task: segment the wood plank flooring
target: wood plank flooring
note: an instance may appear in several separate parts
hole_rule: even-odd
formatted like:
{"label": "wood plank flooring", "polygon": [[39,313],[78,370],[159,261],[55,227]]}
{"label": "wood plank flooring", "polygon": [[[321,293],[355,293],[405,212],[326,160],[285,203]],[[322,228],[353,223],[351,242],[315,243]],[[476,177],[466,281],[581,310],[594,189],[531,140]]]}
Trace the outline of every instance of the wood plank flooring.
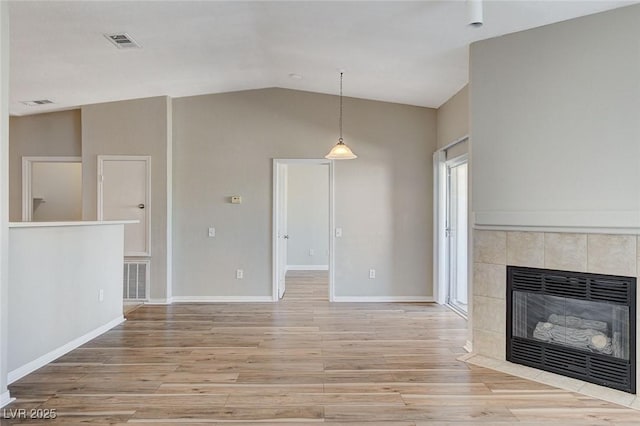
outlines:
{"label": "wood plank flooring", "polygon": [[[405,426],[471,424],[504,425],[557,423],[565,425],[640,424],[640,413],[634,410],[457,361],[466,337],[465,321],[444,307],[432,304],[368,304],[328,303],[326,272],[295,272],[288,275],[285,299],[276,304],[178,304],[170,306],[144,306],[129,312],[125,323],[10,386],[11,394],[18,399],[6,409],[57,409],[57,419],[33,421],[33,424],[122,424],[139,423],[163,424],[318,425],[400,425]],[[2,425],[21,421],[2,419]]]}

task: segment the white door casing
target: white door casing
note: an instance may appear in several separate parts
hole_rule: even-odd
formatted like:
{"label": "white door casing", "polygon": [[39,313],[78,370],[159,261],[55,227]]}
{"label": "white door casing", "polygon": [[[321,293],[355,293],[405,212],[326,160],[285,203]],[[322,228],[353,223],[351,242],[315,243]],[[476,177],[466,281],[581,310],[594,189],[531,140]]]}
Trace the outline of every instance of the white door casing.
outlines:
{"label": "white door casing", "polygon": [[446,278],[447,270],[447,239],[445,230],[446,228],[446,172],[446,154],[444,150],[439,150],[434,153],[433,158],[434,180],[434,186],[433,190],[434,196],[434,246],[433,250],[434,256],[433,281],[434,285],[433,292],[435,301],[440,304],[446,304],[447,288],[447,282]]}
{"label": "white door casing", "polygon": [[286,281],[288,245],[289,236],[288,233],[288,219],[287,215],[288,211],[288,165],[280,163],[277,166],[278,179],[280,187],[278,193],[278,211],[279,211],[276,235],[278,239],[278,298],[281,299],[286,291]]}
{"label": "white door casing", "polygon": [[150,256],[150,217],[151,209],[150,186],[151,156],[121,156],[103,155],[98,157],[98,220],[138,220],[138,223],[125,225],[125,256]]}
{"label": "white door casing", "polygon": [[468,219],[467,206],[468,202],[467,181],[467,154],[446,161],[447,179],[447,211],[445,232],[447,239],[447,288],[447,304],[462,312],[466,316],[468,303],[467,256],[467,239]]}
{"label": "white door casing", "polygon": [[[447,227],[448,205],[448,183],[447,172],[449,164],[447,158],[451,151],[461,144],[465,143],[469,140],[469,136],[465,136],[436,151],[433,155],[433,168],[434,172],[433,189],[434,198],[433,207],[434,218],[433,263],[433,289],[434,299],[438,304],[443,304],[447,303],[449,270],[449,237],[446,231]],[[453,155],[461,160],[468,161],[468,156],[457,156]],[[469,224],[467,223],[468,232],[466,237],[470,239],[471,231]],[[468,198],[468,202],[471,195],[469,191]],[[469,284],[472,278],[468,276]],[[468,250],[472,249],[469,244]]]}

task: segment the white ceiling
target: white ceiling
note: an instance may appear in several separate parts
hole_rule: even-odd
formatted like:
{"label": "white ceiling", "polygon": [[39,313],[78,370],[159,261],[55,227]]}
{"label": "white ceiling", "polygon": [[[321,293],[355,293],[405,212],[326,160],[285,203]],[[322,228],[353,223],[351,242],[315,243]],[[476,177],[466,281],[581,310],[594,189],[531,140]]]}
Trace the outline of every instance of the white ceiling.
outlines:
{"label": "white ceiling", "polygon": [[[294,1],[12,1],[10,5],[11,57],[10,112],[16,116],[109,101],[164,95],[174,97],[271,87],[278,87],[337,94],[339,69],[345,69],[344,95],[437,108],[466,84],[468,76],[468,46],[471,42],[631,4],[637,1],[485,1],[485,25],[481,28],[468,27],[465,0],[453,1]],[[143,48],[133,50],[116,49],[102,34],[127,31]],[[25,106],[20,101],[51,99],[56,104],[33,107]],[[289,78],[290,73],[302,74],[302,80]]]}

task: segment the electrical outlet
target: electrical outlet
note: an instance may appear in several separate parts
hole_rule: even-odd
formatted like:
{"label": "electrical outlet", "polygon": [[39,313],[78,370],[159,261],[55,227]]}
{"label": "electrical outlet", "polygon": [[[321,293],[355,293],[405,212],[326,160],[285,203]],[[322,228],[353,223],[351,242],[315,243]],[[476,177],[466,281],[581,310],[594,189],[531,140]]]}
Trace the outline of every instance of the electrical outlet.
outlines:
{"label": "electrical outlet", "polygon": [[99,301],[102,302],[104,301],[104,291],[105,290],[101,289],[99,291]]}
{"label": "electrical outlet", "polygon": [[236,272],[236,279],[243,279],[243,270],[241,269],[237,269]]}
{"label": "electrical outlet", "polygon": [[208,230],[208,236],[211,237],[215,237],[215,228],[213,227],[209,227]]}
{"label": "electrical outlet", "polygon": [[315,254],[315,250],[313,249],[309,249],[309,256],[314,256]]}
{"label": "electrical outlet", "polygon": [[370,269],[369,272],[369,278],[371,279],[375,279],[376,277],[376,270],[374,269]]}

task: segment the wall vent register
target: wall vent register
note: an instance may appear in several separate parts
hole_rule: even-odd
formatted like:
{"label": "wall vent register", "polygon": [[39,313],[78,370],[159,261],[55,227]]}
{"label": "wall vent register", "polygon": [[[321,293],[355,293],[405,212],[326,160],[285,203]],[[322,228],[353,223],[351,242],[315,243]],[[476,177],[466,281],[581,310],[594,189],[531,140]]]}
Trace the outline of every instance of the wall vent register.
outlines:
{"label": "wall vent register", "polygon": [[148,285],[148,278],[149,261],[125,261],[123,275],[123,298],[126,300],[145,301],[148,297],[147,293]]}
{"label": "wall vent register", "polygon": [[28,106],[38,106],[42,105],[53,104],[54,102],[48,99],[40,99],[42,100],[38,100],[22,101],[21,103]]}
{"label": "wall vent register", "polygon": [[507,266],[507,360],[513,362],[632,393],[636,392],[636,278],[564,271]]}

